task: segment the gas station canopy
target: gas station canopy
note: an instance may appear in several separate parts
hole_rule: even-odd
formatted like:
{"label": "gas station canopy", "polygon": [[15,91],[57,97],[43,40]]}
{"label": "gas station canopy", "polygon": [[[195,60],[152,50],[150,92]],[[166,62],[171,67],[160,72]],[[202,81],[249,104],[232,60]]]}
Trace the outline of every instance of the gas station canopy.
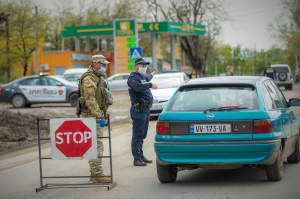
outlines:
{"label": "gas station canopy", "polygon": [[[146,34],[157,33],[164,35],[178,35],[182,36],[187,35],[204,35],[206,31],[205,30],[205,26],[197,24],[191,24],[176,22],[170,22],[164,21],[166,22],[152,22],[138,23],[138,33],[141,37]],[[62,31],[62,35],[64,38],[73,37],[91,37],[112,38],[113,36],[113,24],[107,24],[105,25],[98,25],[76,26],[71,26],[65,27]]]}

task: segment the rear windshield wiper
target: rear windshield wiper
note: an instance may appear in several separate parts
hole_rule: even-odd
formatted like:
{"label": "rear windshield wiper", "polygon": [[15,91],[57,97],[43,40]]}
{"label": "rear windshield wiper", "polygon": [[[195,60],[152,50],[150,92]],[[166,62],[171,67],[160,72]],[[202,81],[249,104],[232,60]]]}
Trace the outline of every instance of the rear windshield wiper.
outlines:
{"label": "rear windshield wiper", "polygon": [[209,111],[220,111],[233,110],[248,109],[248,107],[233,106],[223,106],[225,107],[212,108],[208,108],[204,110],[204,114],[205,113]]}

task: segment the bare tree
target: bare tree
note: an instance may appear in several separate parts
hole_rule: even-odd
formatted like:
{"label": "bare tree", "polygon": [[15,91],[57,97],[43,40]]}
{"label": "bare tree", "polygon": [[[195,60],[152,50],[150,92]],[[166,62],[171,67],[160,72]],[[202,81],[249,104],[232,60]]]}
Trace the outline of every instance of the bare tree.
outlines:
{"label": "bare tree", "polygon": [[292,66],[296,66],[294,67],[299,68],[298,61],[300,58],[300,4],[299,0],[282,0],[282,5],[283,3],[284,8],[283,12],[277,17],[276,18],[273,23],[269,26],[270,30],[274,32],[274,37],[278,39],[284,43],[286,47],[287,54],[286,62],[290,64]]}
{"label": "bare tree", "polygon": [[201,24],[206,26],[206,35],[202,36],[197,35],[187,36],[181,36],[181,47],[184,52],[189,60],[192,66],[196,71],[199,76],[205,76],[205,70],[206,60],[208,59],[210,48],[212,43],[216,38],[216,36],[220,35],[222,29],[220,23],[229,18],[224,8],[226,4],[226,0],[158,0],[146,0],[148,8],[150,9],[153,18],[157,21],[163,20],[194,24]]}
{"label": "bare tree", "polygon": [[[135,18],[143,14],[141,11],[142,6],[138,0],[113,0],[109,1],[103,0],[93,0],[91,3],[87,4],[85,0],[77,0],[74,4],[74,0],[66,0],[56,6],[56,10],[51,13],[51,18],[46,25],[48,27],[49,33],[47,36],[46,41],[50,44],[52,50],[57,50],[61,49],[61,43],[62,39],[61,34],[61,30],[65,27],[70,26],[93,25],[105,24],[109,24],[113,23],[113,20],[117,18]],[[68,49],[75,50],[75,43],[73,39],[68,39],[70,40],[65,40],[65,48]],[[90,43],[93,51],[97,46],[95,42]]]}

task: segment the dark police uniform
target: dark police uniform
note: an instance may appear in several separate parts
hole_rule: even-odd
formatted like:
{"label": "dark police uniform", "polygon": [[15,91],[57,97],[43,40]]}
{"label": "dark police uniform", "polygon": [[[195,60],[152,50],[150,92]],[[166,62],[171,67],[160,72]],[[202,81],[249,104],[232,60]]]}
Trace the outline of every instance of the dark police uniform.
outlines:
{"label": "dark police uniform", "polygon": [[276,77],[276,73],[275,69],[271,67],[267,67],[264,71],[263,76],[269,77],[270,78],[274,80]]}
{"label": "dark police uniform", "polygon": [[153,97],[150,88],[152,88],[152,83],[148,82],[153,78],[151,74],[142,75],[138,73],[132,72],[129,77],[127,83],[129,87],[128,89],[130,97],[131,103],[130,113],[133,124],[133,129],[132,140],[131,145],[132,153],[134,160],[138,160],[144,158],[143,149],[143,142],[147,135],[150,116],[150,108],[153,101]]}

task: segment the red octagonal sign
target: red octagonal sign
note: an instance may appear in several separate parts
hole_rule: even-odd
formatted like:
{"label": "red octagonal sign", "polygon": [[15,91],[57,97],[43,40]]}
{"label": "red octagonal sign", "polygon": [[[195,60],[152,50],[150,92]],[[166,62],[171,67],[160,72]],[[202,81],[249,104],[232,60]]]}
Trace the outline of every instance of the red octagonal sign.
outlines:
{"label": "red octagonal sign", "polygon": [[64,121],[60,127],[55,131],[55,142],[56,148],[62,152],[67,158],[79,158],[81,157],[91,148],[92,144],[92,133],[90,129],[80,120],[74,120],[72,121]]}

